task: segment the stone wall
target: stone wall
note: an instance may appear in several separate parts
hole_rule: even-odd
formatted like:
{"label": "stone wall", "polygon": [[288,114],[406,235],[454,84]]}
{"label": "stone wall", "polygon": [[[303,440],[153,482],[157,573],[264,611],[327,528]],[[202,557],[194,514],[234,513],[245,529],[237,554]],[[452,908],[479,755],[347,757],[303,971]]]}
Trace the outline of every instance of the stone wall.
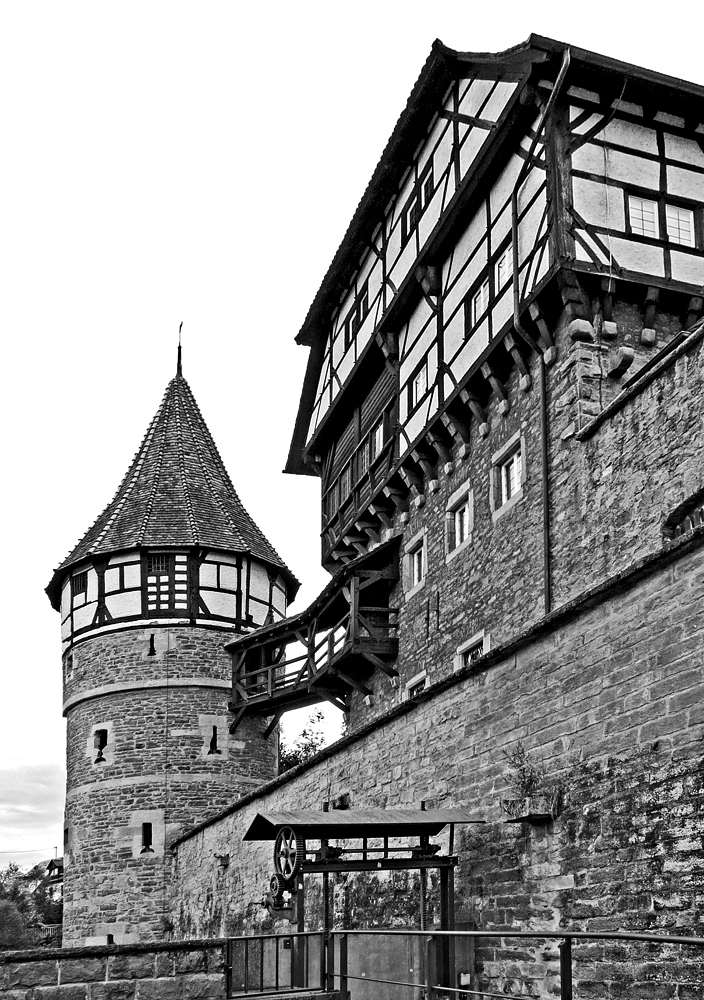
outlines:
{"label": "stone wall", "polygon": [[185,944],[176,943],[147,946],[125,946],[77,948],[70,951],[52,950],[0,954],[0,994],[8,1000],[57,1000],[60,996],[66,1000],[214,1000],[225,997],[224,941],[212,940]]}
{"label": "stone wall", "polygon": [[[258,904],[273,869],[271,844],[242,843],[243,836],[257,811],[318,806],[348,792],[353,807],[461,806],[486,822],[459,829],[456,916],[461,926],[493,929],[647,930],[696,934],[701,932],[704,817],[704,684],[701,670],[704,653],[704,529],[697,530],[545,619],[461,672],[437,682],[413,702],[407,702],[235,806],[177,843],[172,912],[179,936],[205,936],[224,919],[227,934],[266,927],[266,913]],[[520,742],[562,787],[563,805],[558,819],[543,826],[507,822],[500,801],[511,794],[506,754]],[[395,894],[393,881],[369,878],[365,886],[351,878],[336,882],[336,913],[358,926],[413,922],[407,890]],[[214,855],[231,852],[230,867],[222,869]]]}
{"label": "stone wall", "polygon": [[[171,858],[163,846],[180,833],[270,779],[276,768],[276,738],[262,739],[264,721],[248,720],[232,738],[228,734],[229,658],[222,648],[231,631],[182,627],[163,629],[144,627],[91,637],[76,645],[65,687],[67,726],[67,774],[64,928],[64,945],[103,944],[110,933],[116,942],[163,939],[169,935],[168,898]],[[149,824],[150,844],[144,842],[144,824]]]}

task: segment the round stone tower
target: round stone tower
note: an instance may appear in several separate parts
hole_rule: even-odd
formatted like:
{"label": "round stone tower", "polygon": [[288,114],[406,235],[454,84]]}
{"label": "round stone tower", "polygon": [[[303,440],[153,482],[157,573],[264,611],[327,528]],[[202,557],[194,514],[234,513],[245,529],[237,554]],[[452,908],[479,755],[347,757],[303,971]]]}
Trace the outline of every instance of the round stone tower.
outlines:
{"label": "round stone tower", "polygon": [[63,653],[64,713],[67,719],[67,789],[65,819],[64,945],[99,943],[158,940],[169,936],[170,841],[180,833],[276,774],[277,736],[265,737],[266,720],[247,719],[232,738],[228,730],[228,702],[231,696],[231,664],[223,645],[237,634],[282,618],[299,585],[242,506],[182,372],[179,355],[178,370],[115,497],[55,573],[47,589],[53,607],[61,612]]}

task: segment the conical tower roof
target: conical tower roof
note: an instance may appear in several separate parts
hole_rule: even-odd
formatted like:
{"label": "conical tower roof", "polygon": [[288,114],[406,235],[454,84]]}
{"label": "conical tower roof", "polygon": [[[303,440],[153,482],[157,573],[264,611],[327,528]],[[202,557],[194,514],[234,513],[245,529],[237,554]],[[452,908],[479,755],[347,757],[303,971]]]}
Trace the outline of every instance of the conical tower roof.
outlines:
{"label": "conical tower roof", "polygon": [[55,571],[47,591],[53,606],[59,607],[61,581],[69,568],[89,557],[143,547],[201,546],[230,552],[247,553],[280,570],[289,585],[289,601],[300,585],[244,508],[236,492],[188,384],[182,375],[179,358],[178,373],[169,383],[160,406],[149,426],[139,449],[114,498],[71,552]]}

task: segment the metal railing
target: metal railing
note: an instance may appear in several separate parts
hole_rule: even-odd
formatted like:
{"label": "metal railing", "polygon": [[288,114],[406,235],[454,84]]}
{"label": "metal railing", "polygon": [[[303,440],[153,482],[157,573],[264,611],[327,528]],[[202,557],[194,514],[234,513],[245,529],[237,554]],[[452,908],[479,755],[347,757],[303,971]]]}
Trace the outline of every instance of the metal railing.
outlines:
{"label": "metal railing", "polygon": [[[516,996],[557,995],[563,1000],[576,1000],[575,981],[591,996],[596,983],[604,995],[611,980],[618,984],[619,995],[639,997],[638,986],[650,1000],[667,1000],[680,995],[677,987],[682,986],[688,996],[704,996],[704,938],[650,933],[567,931],[488,931],[334,930],[325,941],[321,932],[283,936],[265,935],[228,941],[228,997],[276,990],[299,989],[339,991],[341,1000],[383,1000],[410,997],[414,1000],[472,1000],[485,997],[507,1000]],[[244,949],[244,964],[233,965],[234,946]],[[282,963],[277,953],[285,948],[292,958]],[[246,972],[252,955],[257,956],[248,976]],[[266,952],[265,942],[274,941],[273,951]]]}

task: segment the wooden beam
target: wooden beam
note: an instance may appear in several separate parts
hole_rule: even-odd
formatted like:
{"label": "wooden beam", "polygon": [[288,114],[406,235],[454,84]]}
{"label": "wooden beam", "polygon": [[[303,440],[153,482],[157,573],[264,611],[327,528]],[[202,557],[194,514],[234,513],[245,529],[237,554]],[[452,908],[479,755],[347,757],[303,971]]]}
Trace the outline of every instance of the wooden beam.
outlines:
{"label": "wooden beam", "polygon": [[263,739],[267,740],[278,724],[283,714],[283,710],[279,710],[273,717],[271,721],[267,726],[263,734]]}
{"label": "wooden beam", "polygon": [[462,401],[470,410],[479,427],[479,435],[486,438],[489,432],[489,426],[487,420],[486,414],[478,399],[465,389],[460,390],[460,397]]}
{"label": "wooden beam", "polygon": [[470,442],[469,430],[466,424],[458,417],[453,413],[445,412],[439,417],[442,423],[458,444],[468,446]]}
{"label": "wooden beam", "polygon": [[504,337],[504,345],[511,355],[520,373],[520,388],[524,391],[528,391],[531,386],[531,378],[529,370],[523,357],[510,330]]}

